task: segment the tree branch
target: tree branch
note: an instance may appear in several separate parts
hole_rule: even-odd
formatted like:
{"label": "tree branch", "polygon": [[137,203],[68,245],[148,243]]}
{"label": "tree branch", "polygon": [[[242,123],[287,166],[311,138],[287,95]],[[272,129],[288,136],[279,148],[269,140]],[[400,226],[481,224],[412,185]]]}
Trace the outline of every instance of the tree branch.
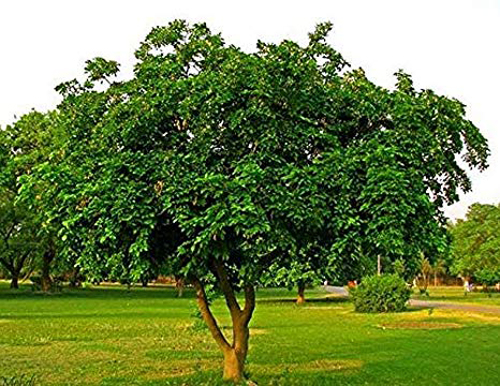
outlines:
{"label": "tree branch", "polygon": [[197,301],[201,314],[211,333],[213,337],[223,352],[227,350],[231,347],[222,333],[217,323],[217,322],[210,309],[203,284],[196,278],[192,280],[194,286],[196,290],[197,297]]}
{"label": "tree branch", "polygon": [[20,273],[24,265],[26,260],[31,253],[31,251],[28,251],[24,253],[21,258],[18,262],[16,269],[17,272]]}
{"label": "tree branch", "polygon": [[255,288],[251,285],[246,285],[245,288],[245,308],[243,308],[242,315],[241,314],[242,320],[246,327],[250,321],[251,317],[252,319],[253,312],[255,309]]}
{"label": "tree branch", "polygon": [[251,285],[246,285],[244,289],[245,293],[245,304],[244,308],[242,312],[242,320],[246,327],[247,326],[253,314],[253,312],[255,308],[255,290],[253,286]]}
{"label": "tree branch", "polygon": [[12,275],[15,271],[15,269],[12,263],[12,262],[7,261],[5,258],[0,258],[0,264],[2,264]]}
{"label": "tree branch", "polygon": [[11,235],[15,228],[17,224],[18,223],[14,222],[9,230],[5,233],[3,231],[1,232],[4,242],[7,247],[9,246],[9,240]]}
{"label": "tree branch", "polygon": [[219,260],[215,260],[214,265],[220,284],[223,293],[228,307],[230,311],[232,316],[233,322],[240,317],[241,309],[238,303],[231,284],[228,279],[226,269],[225,271],[223,264]]}

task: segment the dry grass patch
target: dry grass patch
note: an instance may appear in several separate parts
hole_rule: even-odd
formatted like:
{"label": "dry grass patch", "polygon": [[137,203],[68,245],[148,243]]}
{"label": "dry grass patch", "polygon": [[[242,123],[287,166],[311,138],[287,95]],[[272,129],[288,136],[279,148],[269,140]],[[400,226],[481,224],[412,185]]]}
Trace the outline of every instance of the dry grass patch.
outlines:
{"label": "dry grass patch", "polygon": [[383,329],[420,329],[427,330],[448,329],[455,329],[464,327],[463,325],[456,323],[432,322],[401,322],[397,323],[384,323],[377,326]]}
{"label": "dry grass patch", "polygon": [[268,333],[268,331],[267,329],[259,328],[251,328],[249,329],[250,333],[250,337],[259,335],[263,335]]}
{"label": "dry grass patch", "polygon": [[276,376],[285,372],[302,373],[325,372],[334,371],[355,370],[361,368],[364,363],[360,360],[345,360],[323,359],[301,363],[296,363],[276,365],[260,364],[249,364],[249,370],[261,375]]}
{"label": "dry grass patch", "polygon": [[155,368],[153,368],[149,371],[143,374],[142,378],[146,380],[161,380],[167,378],[173,378],[191,375],[195,373],[220,369],[222,365],[222,360],[204,359],[184,359],[180,360],[171,360],[166,364],[158,366],[155,362]]}

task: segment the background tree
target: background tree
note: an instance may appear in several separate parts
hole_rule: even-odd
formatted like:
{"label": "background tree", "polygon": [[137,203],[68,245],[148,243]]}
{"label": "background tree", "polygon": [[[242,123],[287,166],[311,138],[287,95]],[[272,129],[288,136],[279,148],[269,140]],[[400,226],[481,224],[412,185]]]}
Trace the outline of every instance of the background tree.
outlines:
{"label": "background tree", "polygon": [[480,278],[484,278],[485,285],[490,285],[491,281],[486,279],[492,276],[492,281],[500,281],[498,274],[500,263],[500,205],[489,205],[476,203],[470,206],[466,216],[465,220],[459,220],[450,226],[450,231],[452,238],[452,252],[453,260],[451,268],[452,273],[459,275],[465,278],[475,278],[482,282]]}
{"label": "background tree", "polygon": [[10,288],[17,289],[19,280],[23,276],[28,273],[33,269],[33,263],[36,259],[38,251],[38,244],[36,238],[36,229],[34,229],[32,219],[28,212],[20,205],[14,204],[14,195],[10,192],[3,190],[0,194],[0,268],[4,270],[11,280]]}
{"label": "background tree", "polygon": [[[291,289],[296,286],[297,288],[297,299],[296,303],[299,305],[305,303],[305,290],[307,285],[316,285],[321,283],[327,275],[326,268],[328,267],[312,267],[308,261],[301,262],[295,261],[291,261],[290,266],[272,265],[269,268],[264,274],[262,281],[263,285],[268,286],[283,286]],[[314,256],[308,256],[313,261],[314,263]]]}
{"label": "background tree", "polygon": [[26,196],[18,194],[23,188],[21,182],[23,178],[32,174],[35,168],[44,167],[50,159],[61,157],[59,145],[64,139],[64,135],[56,121],[57,113],[53,112],[45,114],[33,111],[18,119],[14,124],[7,126],[3,134],[9,149],[9,158],[5,172],[8,176],[8,184],[12,193],[9,198],[14,208],[18,208],[24,214],[25,226],[21,228],[27,232],[23,239],[32,241],[23,243],[35,251],[36,258],[35,263],[40,272],[42,290],[47,291],[52,287],[51,271],[54,267],[58,244],[57,230],[58,226],[54,221],[54,212],[50,210],[56,207],[52,201],[57,184],[54,178],[48,184],[37,184],[37,193],[25,200]]}
{"label": "background tree", "polygon": [[435,262],[432,267],[432,273],[434,276],[434,286],[437,286],[442,278],[446,275],[448,269],[446,260],[444,258],[440,258],[435,261]]}
{"label": "background tree", "polygon": [[20,277],[32,270],[34,262],[38,256],[38,242],[36,225],[33,216],[22,203],[16,202],[18,185],[17,178],[16,149],[8,128],[0,131],[0,268],[7,273],[11,280],[11,288],[17,289]]}
{"label": "background tree", "polygon": [[[52,224],[59,224],[57,235],[65,242],[60,250],[61,258],[78,256],[76,263],[89,278],[101,279],[110,273],[138,280],[150,267],[153,259],[162,262],[195,285],[200,312],[224,356],[224,379],[241,381],[248,349],[249,325],[255,306],[255,287],[272,265],[277,270],[314,261],[317,267],[327,267],[340,276],[350,272],[369,271],[378,255],[393,259],[439,253],[446,245],[442,205],[457,200],[457,189],[470,190],[470,182],[454,158],[462,153],[470,167],[486,168],[487,144],[476,127],[464,118],[464,105],[426,90],[415,91],[408,75],[399,72],[396,91],[386,90],[371,83],[361,70],[348,71],[341,55],[325,42],[331,24],[320,24],[304,48],[288,40],[277,45],[258,42],[256,53],[248,54],[233,46],[226,46],[221,36],[212,34],[204,24],[187,25],[184,21],[173,21],[169,26],[154,28],[136,52],[137,62],[132,80],[113,82],[119,64],[99,58],[87,62],[85,82],[70,81],[57,87],[65,98],[52,118],[55,126],[62,128],[64,141],[52,157],[23,179],[23,194],[34,203],[39,195]],[[205,286],[213,281],[224,297],[232,320],[232,342],[225,336],[211,310]],[[237,299],[237,292],[243,292],[244,305]],[[95,89],[96,83],[106,83],[102,91]]]}
{"label": "background tree", "polygon": [[417,283],[419,287],[421,295],[422,294],[428,295],[428,287],[431,277],[433,271],[433,267],[429,261],[429,259],[422,255],[422,256],[419,262],[419,270],[417,278]]}

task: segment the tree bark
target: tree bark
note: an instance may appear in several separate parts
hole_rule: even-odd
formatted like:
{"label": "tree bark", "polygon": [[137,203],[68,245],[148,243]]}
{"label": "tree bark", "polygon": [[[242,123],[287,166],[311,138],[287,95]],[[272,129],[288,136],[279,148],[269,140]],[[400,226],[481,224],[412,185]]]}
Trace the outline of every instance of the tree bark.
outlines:
{"label": "tree bark", "polygon": [[216,275],[225,298],[227,306],[230,312],[233,326],[233,340],[231,344],[227,341],[210,309],[203,285],[197,278],[193,280],[197,296],[197,302],[202,316],[209,329],[212,336],[220,348],[224,356],[223,375],[223,379],[229,381],[236,383],[241,382],[244,378],[244,366],[248,351],[249,331],[249,323],[255,308],[255,290],[253,286],[249,285],[245,286],[245,304],[243,309],[240,308],[231,284],[228,279],[227,274],[221,262],[216,262],[214,264]]}
{"label": "tree bark", "polygon": [[19,289],[19,278],[21,274],[22,269],[29,254],[29,251],[20,257],[18,261],[15,260],[15,258],[11,258],[11,260],[4,259],[0,259],[0,264],[3,265],[6,270],[10,273],[11,278],[10,289]]}
{"label": "tree bark", "polygon": [[243,380],[244,364],[245,358],[242,358],[240,354],[239,356],[234,349],[230,349],[224,352],[224,356],[223,379],[225,380],[232,381],[235,383],[241,382]]}
{"label": "tree bark", "polygon": [[18,283],[19,277],[13,275],[11,279],[10,288],[13,289],[18,289],[19,287]]}
{"label": "tree bark", "polygon": [[305,284],[303,283],[298,283],[298,294],[296,302],[297,305],[301,305],[305,303],[306,302],[305,297]]}
{"label": "tree bark", "polygon": [[43,255],[42,261],[41,278],[41,288],[43,292],[47,292],[51,289],[52,285],[52,281],[50,275],[50,265],[54,257],[54,254],[52,250],[47,250]]}
{"label": "tree bark", "polygon": [[72,272],[70,277],[69,280],[69,287],[72,288],[76,288],[80,285],[79,278],[79,271],[80,271],[79,267],[76,267]]}

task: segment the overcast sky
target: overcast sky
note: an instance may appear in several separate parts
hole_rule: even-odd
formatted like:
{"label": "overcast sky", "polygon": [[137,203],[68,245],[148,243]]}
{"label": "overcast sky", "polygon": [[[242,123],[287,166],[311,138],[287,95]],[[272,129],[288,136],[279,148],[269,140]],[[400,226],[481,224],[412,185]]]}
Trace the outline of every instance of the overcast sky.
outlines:
{"label": "overcast sky", "polygon": [[258,39],[275,43],[287,38],[304,43],[317,22],[328,21],[334,22],[334,30],[330,37],[332,43],[354,67],[363,67],[371,79],[382,86],[393,87],[394,81],[392,74],[400,68],[412,74],[418,88],[430,88],[441,94],[455,97],[467,105],[468,117],[479,126],[489,141],[492,152],[489,169],[482,173],[472,173],[473,192],[461,197],[461,201],[446,210],[451,218],[461,217],[472,202],[495,203],[500,202],[500,137],[498,113],[500,106],[500,0],[376,0],[283,1],[269,0],[228,1],[148,0],[135,1],[117,0],[0,0],[0,125],[4,126],[32,108],[46,110],[54,107],[59,99],[54,87],[61,82],[81,76],[85,60],[98,56],[119,61],[125,74],[130,74],[133,63],[133,52],[152,27],[165,24],[178,17],[193,22],[206,21],[213,31],[222,32],[226,41],[252,51]]}

